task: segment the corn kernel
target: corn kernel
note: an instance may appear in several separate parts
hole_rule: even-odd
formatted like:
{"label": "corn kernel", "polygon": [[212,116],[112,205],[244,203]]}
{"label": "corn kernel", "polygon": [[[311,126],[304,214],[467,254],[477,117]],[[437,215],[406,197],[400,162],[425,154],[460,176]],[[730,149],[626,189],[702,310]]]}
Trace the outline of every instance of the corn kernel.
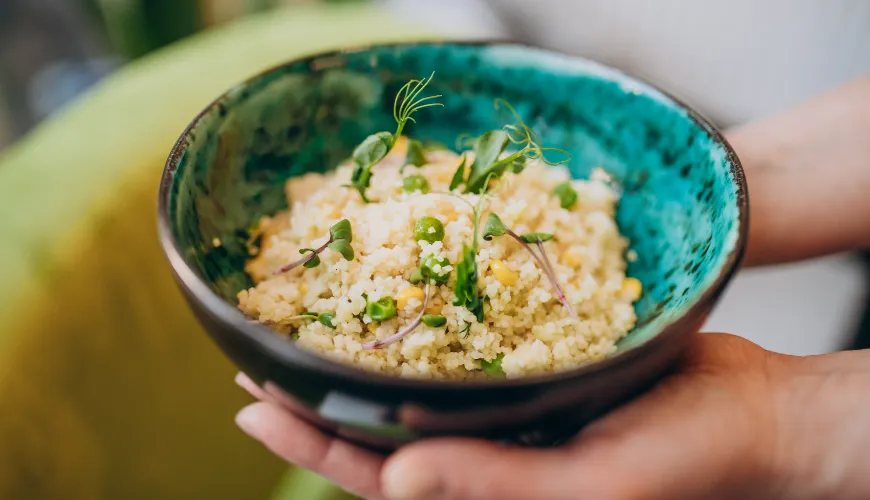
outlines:
{"label": "corn kernel", "polygon": [[518,274],[508,268],[504,262],[500,260],[494,260],[490,265],[490,269],[497,280],[506,286],[511,286],[515,285],[518,279]]}
{"label": "corn kernel", "polygon": [[308,289],[307,284],[303,282],[299,284],[298,289],[301,295],[305,295],[307,293]]}
{"label": "corn kernel", "polygon": [[448,182],[452,179],[453,173],[449,171],[441,169],[443,170],[436,171],[432,176],[434,180],[441,182]]}
{"label": "corn kernel", "polygon": [[368,332],[374,334],[376,331],[378,327],[379,326],[375,323],[373,322],[366,325]]}
{"label": "corn kernel", "polygon": [[581,257],[576,251],[568,250],[562,254],[562,262],[567,265],[573,268],[578,267],[581,263]]}
{"label": "corn kernel", "polygon": [[457,220],[459,214],[453,209],[452,205],[444,205],[441,211],[441,215],[445,218],[445,220],[449,222]]}
{"label": "corn kernel", "polygon": [[396,302],[398,310],[404,310],[411,299],[417,299],[422,303],[425,296],[424,292],[421,288],[415,287],[408,287],[399,292],[396,297]]}
{"label": "corn kernel", "polygon": [[636,301],[640,298],[642,291],[642,285],[640,281],[635,278],[629,277],[624,279],[621,289],[621,293],[623,297],[632,301]]}

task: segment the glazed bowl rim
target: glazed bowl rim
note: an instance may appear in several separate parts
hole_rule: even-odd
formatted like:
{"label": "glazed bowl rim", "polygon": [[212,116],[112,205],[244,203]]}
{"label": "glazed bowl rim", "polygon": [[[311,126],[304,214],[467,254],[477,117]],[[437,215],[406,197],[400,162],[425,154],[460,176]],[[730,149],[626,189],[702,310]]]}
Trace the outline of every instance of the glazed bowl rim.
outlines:
{"label": "glazed bowl rim", "polygon": [[[450,40],[377,43],[323,51],[291,59],[255,74],[230,88],[207,105],[186,127],[174,145],[164,167],[158,192],[158,231],[160,243],[178,284],[187,292],[188,300],[194,300],[211,315],[230,327],[233,332],[244,336],[263,354],[283,364],[288,364],[329,377],[336,377],[385,388],[420,390],[471,390],[539,386],[570,379],[589,377],[628,363],[664,342],[676,341],[679,336],[694,333],[685,331],[685,324],[693,325],[701,322],[738,269],[745,253],[749,222],[748,193],[744,171],[735,151],[718,130],[699,113],[685,103],[659,88],[620,70],[589,59],[523,43],[495,40],[460,40]],[[724,149],[737,192],[736,200],[739,225],[737,238],[713,281],[709,282],[701,294],[696,294],[684,314],[676,316],[659,327],[652,337],[609,358],[566,371],[516,378],[469,380],[416,379],[377,373],[334,361],[297,347],[262,324],[249,321],[237,307],[216,294],[200,275],[187,264],[171,229],[169,204],[174,178],[185,148],[185,140],[202,118],[212,112],[232,93],[291,65],[381,48],[399,48],[417,46],[463,46],[470,47],[493,46],[514,47],[567,58],[604,70],[611,74],[642,85],[658,93],[673,105],[681,109],[693,123]]]}

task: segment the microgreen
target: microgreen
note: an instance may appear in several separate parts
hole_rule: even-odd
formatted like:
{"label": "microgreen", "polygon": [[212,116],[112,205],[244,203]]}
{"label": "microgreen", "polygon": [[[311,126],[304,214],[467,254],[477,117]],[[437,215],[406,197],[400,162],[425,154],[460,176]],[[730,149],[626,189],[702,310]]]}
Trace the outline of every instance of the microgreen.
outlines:
{"label": "microgreen", "polygon": [[[464,182],[465,186],[464,192],[479,194],[485,192],[489,178],[499,178],[506,172],[521,173],[528,160],[540,159],[551,166],[567,162],[571,157],[567,152],[553,148],[545,148],[541,146],[536,133],[522,121],[517,112],[505,101],[498,99],[494,102],[497,110],[504,106],[513,114],[518,124],[506,125],[500,129],[487,131],[475,140],[473,147],[475,158],[466,176],[464,165],[457,169],[451,183],[451,191]],[[560,161],[555,162],[548,159],[545,155],[545,151],[558,151],[566,157]],[[503,154],[512,143],[520,149],[505,156]]]}
{"label": "microgreen", "polygon": [[548,241],[553,238],[553,235],[549,233],[533,232],[520,235],[520,239],[524,242],[528,243],[532,243],[543,242]]}
{"label": "microgreen", "polygon": [[[424,298],[420,313],[416,316],[414,320],[396,333],[386,338],[368,343],[362,345],[363,349],[372,350],[381,348],[396,342],[400,340],[419,326],[421,322],[429,326],[432,321],[433,315],[424,315],[430,295],[430,284],[427,283],[424,290]],[[446,320],[441,316],[436,316],[445,320],[440,326],[446,325]],[[427,324],[426,318],[430,318]],[[393,308],[395,312],[395,304]]]}
{"label": "microgreen", "polygon": [[[462,306],[474,314],[478,322],[484,322],[483,300],[480,293],[478,281],[479,277],[479,270],[476,259],[478,245],[479,223],[486,195],[485,190],[479,197],[477,202],[473,207],[473,231],[471,248],[463,243],[462,257],[455,267],[456,273],[456,281],[454,291],[455,299],[453,305]],[[485,180],[484,185],[488,186],[491,174]],[[468,201],[460,197],[467,203]]]}
{"label": "microgreen", "polygon": [[466,158],[463,154],[460,164],[452,177],[451,181],[449,185],[449,190],[452,191],[461,185],[465,177],[466,165]]}
{"label": "microgreen", "polygon": [[478,287],[478,267],[476,261],[476,252],[474,248],[463,244],[462,257],[455,267],[456,271],[456,280],[454,292],[455,296],[454,305],[464,307],[474,314],[478,322],[484,321],[483,301],[481,298]]}
{"label": "microgreen", "polygon": [[303,248],[298,251],[305,256],[276,270],[274,274],[281,274],[291,270],[301,265],[306,268],[312,268],[316,267],[321,263],[319,254],[328,248],[342,255],[344,259],[350,261],[354,259],[354,252],[351,245],[352,239],[352,228],[350,222],[346,219],[342,219],[329,228],[329,239],[322,245],[318,248]]}
{"label": "microgreen", "polygon": [[[430,107],[443,105],[435,101],[440,95],[421,97],[421,93],[431,81],[434,73],[428,77],[418,80],[410,80],[399,90],[394,101],[393,114],[397,127],[395,132],[382,131],[368,136],[355,149],[352,156],[355,165],[351,177],[351,182],[348,186],[356,189],[365,203],[370,202],[365,191],[370,187],[373,167],[382,160],[392,150],[405,127],[408,122],[416,122],[412,115],[419,110]],[[414,154],[413,162],[418,162],[422,157],[422,162],[426,163],[422,148],[417,141],[409,141],[408,155]]]}
{"label": "microgreen", "polygon": [[[571,317],[577,319],[577,315],[568,302],[563,290],[557,280],[555,273],[544,248],[542,243],[553,238],[552,234],[535,232],[518,235],[504,224],[497,214],[490,212],[485,223],[482,238],[486,241],[490,241],[495,237],[507,234],[516,241],[531,254],[547,277],[559,300],[569,313]],[[538,252],[536,253],[530,244],[536,245]]]}
{"label": "microgreen", "polygon": [[335,326],[333,325],[334,315],[327,313],[322,313],[317,316],[317,321],[326,326],[332,329],[335,329]]}
{"label": "microgreen", "polygon": [[306,320],[318,321],[320,323],[332,329],[335,329],[335,327],[332,323],[334,315],[327,313],[323,313],[305,312],[305,313],[287,318],[288,321],[301,320],[305,319]]}
{"label": "microgreen", "polygon": [[504,378],[506,375],[502,367],[502,363],[504,356],[503,354],[498,354],[494,359],[490,360],[481,360],[480,364],[482,369],[485,374],[491,377],[496,378]]}
{"label": "microgreen", "polygon": [[576,202],[578,198],[578,194],[569,182],[563,182],[554,187],[553,193],[560,201],[561,208],[566,209],[570,209]]}

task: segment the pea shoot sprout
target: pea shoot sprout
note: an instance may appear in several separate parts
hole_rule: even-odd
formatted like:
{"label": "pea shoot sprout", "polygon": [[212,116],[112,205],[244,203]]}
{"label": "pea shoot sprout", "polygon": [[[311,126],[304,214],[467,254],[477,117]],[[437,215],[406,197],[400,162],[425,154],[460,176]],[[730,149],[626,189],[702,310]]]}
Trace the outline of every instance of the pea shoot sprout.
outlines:
{"label": "pea shoot sprout", "polygon": [[[355,165],[351,177],[351,182],[348,186],[356,189],[364,202],[370,203],[365,191],[371,186],[372,169],[378,163],[394,148],[407,123],[416,121],[412,114],[428,107],[444,106],[435,100],[442,95],[420,96],[434,76],[434,71],[429,77],[418,80],[411,80],[401,87],[395,98],[393,106],[393,116],[397,124],[397,128],[395,132],[382,131],[368,136],[356,147],[352,154],[352,158]],[[409,153],[411,162],[425,162],[422,150],[422,146],[411,141],[409,145]]]}
{"label": "pea shoot sprout", "polygon": [[319,254],[328,248],[333,251],[339,253],[345,260],[352,261],[354,258],[354,252],[351,245],[352,239],[352,230],[350,222],[346,218],[334,224],[329,230],[329,239],[322,245],[316,249],[310,248],[299,249],[299,253],[305,256],[278,269],[273,273],[276,275],[287,272],[301,265],[306,268],[314,268],[321,264]]}
{"label": "pea shoot sprout", "polygon": [[[504,224],[497,214],[490,213],[484,226],[482,238],[486,241],[490,241],[494,238],[506,234],[515,240],[531,254],[547,277],[559,300],[569,313],[572,318],[577,319],[578,317],[568,302],[564,292],[558,282],[551,264],[542,243],[553,238],[553,234],[536,232],[518,235]],[[540,256],[533,249],[530,244],[536,245]]]}

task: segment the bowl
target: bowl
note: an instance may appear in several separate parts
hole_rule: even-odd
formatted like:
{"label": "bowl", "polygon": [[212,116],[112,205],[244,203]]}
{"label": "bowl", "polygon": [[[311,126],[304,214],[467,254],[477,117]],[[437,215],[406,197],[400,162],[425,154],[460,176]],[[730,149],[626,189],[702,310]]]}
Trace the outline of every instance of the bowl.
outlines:
{"label": "bowl", "polygon": [[[202,111],[182,134],[165,165],[159,193],[159,233],[165,253],[185,297],[211,337],[237,366],[294,412],[326,432],[371,448],[390,449],[420,438],[443,435],[471,436],[530,445],[553,445],[597,417],[648,389],[670,369],[712,308],[742,259],[748,226],[748,198],[743,172],[735,153],[714,127],[686,105],[645,83],[588,60],[517,44],[448,42],[381,45],[323,53],[283,64],[232,88]],[[618,344],[617,353],[604,361],[545,376],[497,380],[427,381],[388,376],[337,363],[301,349],[264,326],[248,320],[236,307],[236,292],[252,284],[244,271],[249,227],[261,217],[288,207],[283,187],[286,179],[308,172],[324,172],[347,158],[355,145],[371,132],[393,129],[392,100],[404,82],[434,73],[430,91],[443,95],[444,109],[422,111],[407,133],[416,138],[451,145],[461,133],[479,134],[504,123],[492,104],[495,98],[507,99],[548,144],[570,152],[572,176],[586,178],[594,167],[603,167],[623,190],[616,221],[638,255],[627,271],[644,284],[644,294],[637,304],[638,326]]]}

